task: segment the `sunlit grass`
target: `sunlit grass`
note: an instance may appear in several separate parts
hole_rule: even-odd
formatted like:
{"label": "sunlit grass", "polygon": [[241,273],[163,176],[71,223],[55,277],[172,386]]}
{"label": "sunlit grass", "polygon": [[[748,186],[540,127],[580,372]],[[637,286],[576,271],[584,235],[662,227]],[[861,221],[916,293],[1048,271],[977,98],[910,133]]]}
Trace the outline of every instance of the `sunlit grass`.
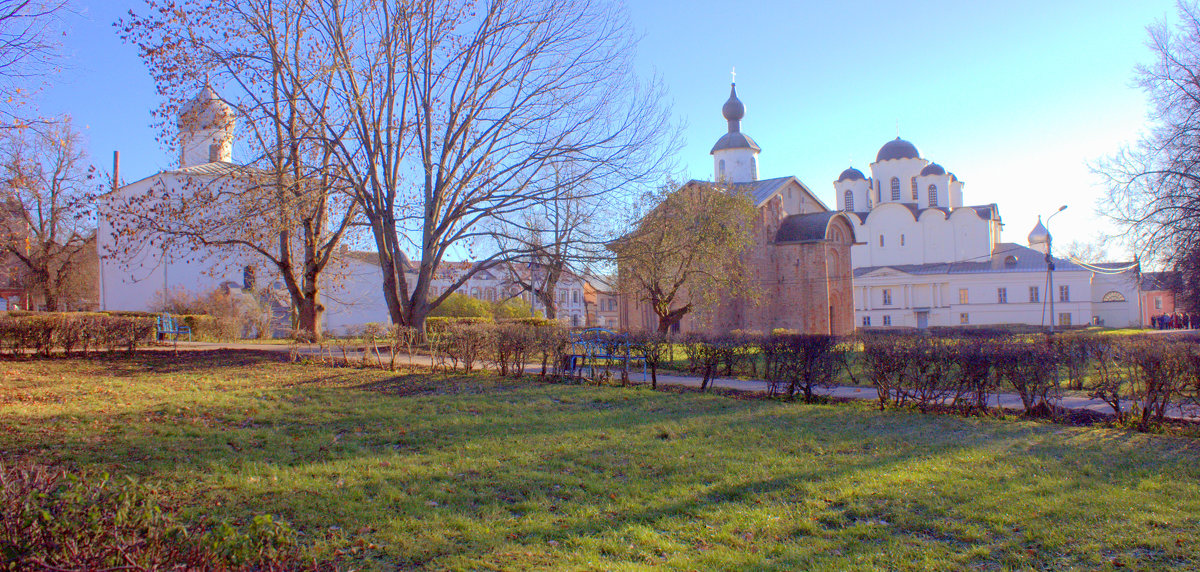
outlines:
{"label": "sunlit grass", "polygon": [[39,461],[130,475],[155,483],[186,518],[242,518],[263,512],[281,516],[302,532],[313,553],[359,569],[717,569],[843,570],[1080,569],[1200,568],[1200,492],[1197,448],[1191,441],[1101,429],[872,410],[868,405],[817,406],[627,389],[500,381],[493,378],[412,375],[278,363],[266,354],[192,354],[125,359],[28,361],[0,363],[0,444],[5,460]]}

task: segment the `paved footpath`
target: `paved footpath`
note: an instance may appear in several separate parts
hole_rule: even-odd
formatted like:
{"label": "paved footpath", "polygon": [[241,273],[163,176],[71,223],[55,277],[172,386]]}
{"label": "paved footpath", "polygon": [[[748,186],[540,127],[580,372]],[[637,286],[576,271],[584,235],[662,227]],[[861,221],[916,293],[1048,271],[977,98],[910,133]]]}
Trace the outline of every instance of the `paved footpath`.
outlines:
{"label": "paved footpath", "polygon": [[[341,359],[342,350],[335,346],[272,344],[249,342],[223,343],[182,341],[178,343],[178,350],[196,351],[213,350],[246,350],[288,353],[294,349],[307,355],[319,355]],[[836,386],[831,388],[819,388],[818,394],[837,398],[875,401],[879,398],[874,387]],[[724,378],[717,378],[710,383],[711,387],[751,393],[766,393],[770,385],[765,381]],[[1112,412],[1110,406],[1102,400],[1081,396],[1063,396],[1059,403],[1061,407],[1074,410],[1087,410],[1108,414]],[[686,375],[660,373],[656,376],[660,385],[700,387],[702,378]],[[1018,410],[1024,407],[1018,394],[1012,393],[992,394],[988,403],[992,406]],[[428,367],[432,365],[431,356],[418,354],[413,355],[399,354],[396,361],[397,365],[418,365]],[[1200,408],[1193,406],[1173,406],[1167,415],[1174,418],[1200,419]],[[362,360],[365,350],[361,345],[347,350],[346,357],[352,362]],[[635,384],[642,384],[640,372],[631,371],[630,381]],[[172,351],[174,346],[152,346],[146,349],[161,351]],[[541,371],[540,364],[527,366],[527,371],[534,372]],[[390,356],[385,353],[382,358],[384,364],[388,363]],[[649,384],[648,374],[645,383]]]}

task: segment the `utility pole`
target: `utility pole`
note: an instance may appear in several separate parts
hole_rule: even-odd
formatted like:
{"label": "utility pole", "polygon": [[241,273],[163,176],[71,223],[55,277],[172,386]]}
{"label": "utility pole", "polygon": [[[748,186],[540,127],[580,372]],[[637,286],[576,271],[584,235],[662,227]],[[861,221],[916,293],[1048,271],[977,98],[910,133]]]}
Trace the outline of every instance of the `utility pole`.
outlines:
{"label": "utility pole", "polygon": [[1047,265],[1049,291],[1046,295],[1050,297],[1049,304],[1050,311],[1049,322],[1049,334],[1055,334],[1055,321],[1057,317],[1054,310],[1055,293],[1053,279],[1053,273],[1055,266],[1052,254],[1052,234],[1049,233],[1049,225],[1050,219],[1067,208],[1067,205],[1063,205],[1046,219],[1047,235],[1047,248],[1045,258]]}

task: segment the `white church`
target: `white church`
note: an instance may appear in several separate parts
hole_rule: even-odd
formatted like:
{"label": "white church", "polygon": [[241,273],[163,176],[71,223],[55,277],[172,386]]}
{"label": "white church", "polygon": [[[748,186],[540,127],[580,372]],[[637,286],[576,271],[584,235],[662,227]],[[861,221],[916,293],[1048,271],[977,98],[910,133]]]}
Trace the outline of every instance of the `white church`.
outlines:
{"label": "white church", "polygon": [[1139,312],[1136,263],[1096,264],[1054,258],[1053,292],[1050,288],[1046,256],[1052,239],[1040,220],[1023,245],[1001,240],[1002,222],[997,204],[964,205],[963,182],[942,166],[921,157],[914,144],[898,138],[883,145],[870,165],[871,177],[854,168],[845,169],[833,184],[839,210],[853,214],[857,242],[852,251],[855,314],[860,328],[999,325],[1014,324],[1067,327],[1091,324],[1112,327],[1138,326],[1146,322]]}
{"label": "white church", "polygon": [[[174,243],[137,227],[137,223],[122,215],[121,203],[178,199],[204,189],[219,189],[222,193],[235,194],[254,183],[255,169],[234,161],[237,120],[234,109],[207,86],[179,111],[179,167],[153,174],[118,188],[98,200],[99,299],[102,311],[156,311],[167,297],[182,291],[197,296],[221,289],[241,296],[267,289],[273,299],[287,307],[291,299],[272,274],[273,266],[245,249],[210,248]],[[344,251],[326,272],[322,289],[323,329],[338,334],[350,333],[368,323],[390,323],[390,317],[382,295],[382,277],[375,253]],[[541,311],[540,303],[526,292],[518,290],[506,269],[492,268],[475,273],[457,292],[491,302],[519,296]],[[559,319],[570,325],[582,325],[586,318],[584,280],[574,276],[563,276],[555,292]],[[441,294],[473,264],[466,262],[444,262],[431,286],[431,294]],[[416,272],[410,270],[409,285],[415,284]],[[287,330],[288,324],[280,324],[278,329]]]}

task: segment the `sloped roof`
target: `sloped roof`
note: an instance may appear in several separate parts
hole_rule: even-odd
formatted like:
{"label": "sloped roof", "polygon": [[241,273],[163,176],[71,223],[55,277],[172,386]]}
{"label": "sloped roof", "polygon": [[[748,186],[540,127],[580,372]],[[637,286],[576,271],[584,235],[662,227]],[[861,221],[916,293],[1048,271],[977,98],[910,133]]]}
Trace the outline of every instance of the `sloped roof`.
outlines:
{"label": "sloped roof", "polygon": [[[900,265],[886,265],[858,268],[854,270],[854,276],[859,277],[886,268],[913,275],[992,273],[1025,272],[1046,272],[1045,254],[1027,247],[1012,243],[998,243],[989,259],[954,262]],[[1074,271],[1090,272],[1089,270],[1064,259],[1055,258],[1055,272]],[[1012,257],[1012,264],[1005,263]]]}
{"label": "sloped roof", "polygon": [[[824,212],[790,215],[783,220],[775,237],[775,243],[798,243],[823,241],[825,237],[832,219],[843,214],[839,211],[826,211]],[[850,231],[853,235],[853,226]],[[851,240],[855,240],[852,235]]]}
{"label": "sloped roof", "polygon": [[1141,274],[1141,289],[1145,291],[1176,291],[1181,285],[1180,276],[1179,272],[1173,271],[1167,271],[1163,272],[1145,272]]}
{"label": "sloped roof", "polygon": [[[760,206],[791,181],[795,181],[798,186],[805,192],[824,210],[829,210],[827,206],[805,185],[795,176],[786,176],[730,185],[735,188],[746,191],[751,197],[756,207]],[[715,183],[698,180],[691,180],[686,185],[697,184],[711,185]]]}

